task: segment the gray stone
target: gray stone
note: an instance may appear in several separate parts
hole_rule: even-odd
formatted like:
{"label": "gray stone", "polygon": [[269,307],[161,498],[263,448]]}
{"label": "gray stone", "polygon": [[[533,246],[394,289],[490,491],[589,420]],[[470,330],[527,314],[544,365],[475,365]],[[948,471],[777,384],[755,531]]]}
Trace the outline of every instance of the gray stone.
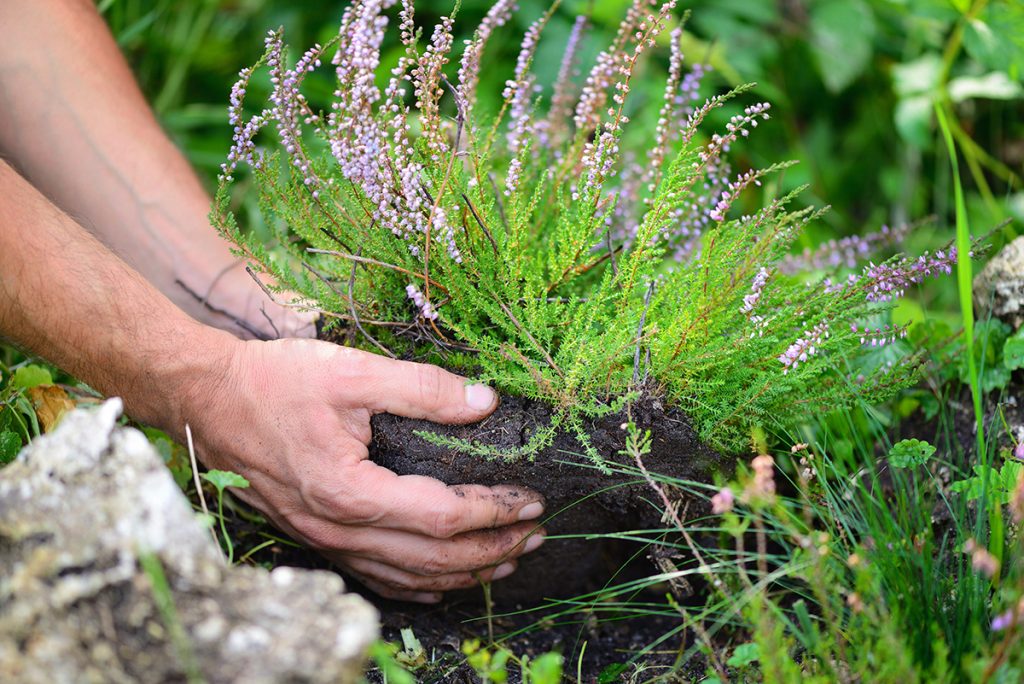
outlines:
{"label": "gray stone", "polygon": [[[117,426],[121,402],[112,399],[96,410],[71,412],[56,431],[35,441],[10,465],[0,471],[0,682],[169,682],[201,679],[210,682],[348,682],[361,676],[367,647],[379,636],[376,610],[357,595],[345,594],[342,579],[331,572],[278,568],[271,572],[251,567],[228,567],[208,530],[204,529],[153,448],[139,431]],[[157,559],[169,586],[175,617],[158,603],[159,584],[139,559]]]}
{"label": "gray stone", "polygon": [[973,284],[974,301],[981,313],[990,311],[994,315],[1017,329],[1024,323],[1024,235],[1007,245],[995,256],[989,262],[976,277]]}

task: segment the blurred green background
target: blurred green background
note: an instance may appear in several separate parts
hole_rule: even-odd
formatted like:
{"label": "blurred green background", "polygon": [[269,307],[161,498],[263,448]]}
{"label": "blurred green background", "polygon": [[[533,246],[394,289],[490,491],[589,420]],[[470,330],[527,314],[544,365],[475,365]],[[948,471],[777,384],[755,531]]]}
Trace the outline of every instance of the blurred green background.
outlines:
{"label": "blurred green background", "polygon": [[[1021,180],[1024,150],[1024,0],[692,0],[679,6],[691,12],[685,43],[687,62],[708,61],[715,69],[704,84],[704,95],[752,80],[758,84],[753,96],[773,103],[773,120],[736,150],[735,166],[762,165],[787,158],[801,161],[785,175],[784,186],[810,184],[803,201],[835,209],[806,236],[808,243],[935,214],[940,219],[911,241],[910,249],[943,240],[952,208],[948,160],[935,125],[933,102],[945,106],[955,122],[975,233],[983,233],[1007,217],[1024,220]],[[224,108],[236,71],[259,58],[266,29],[285,26],[287,41],[295,47],[326,41],[336,30],[345,2],[318,0],[100,0],[99,5],[163,123],[209,184],[231,141]],[[610,39],[628,3],[624,0],[566,0],[548,29],[536,65],[542,84],[553,80],[572,21],[578,12],[593,17],[583,54],[592,57]],[[521,0],[512,25],[495,35],[489,59],[511,71],[523,30],[549,6],[546,0]],[[489,8],[491,0],[463,0],[457,23],[456,51]],[[635,116],[655,117],[662,87],[661,78],[644,78],[634,100]],[[450,11],[451,2],[417,2],[418,22],[428,33],[439,13]],[[504,68],[487,68],[480,94],[496,99],[508,75]],[[666,50],[648,69],[662,69]],[[330,85],[325,76],[319,87],[326,92]]]}

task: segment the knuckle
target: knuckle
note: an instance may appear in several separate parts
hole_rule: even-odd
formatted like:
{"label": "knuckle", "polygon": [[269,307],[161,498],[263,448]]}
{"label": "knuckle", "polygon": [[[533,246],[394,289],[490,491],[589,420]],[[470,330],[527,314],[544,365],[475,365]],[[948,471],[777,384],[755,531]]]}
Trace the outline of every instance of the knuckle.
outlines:
{"label": "knuckle", "polygon": [[339,347],[333,351],[336,366],[336,373],[341,376],[342,382],[350,382],[354,379],[364,378],[370,374],[371,359],[369,355],[359,350],[348,347]]}
{"label": "knuckle", "polygon": [[422,560],[417,569],[419,574],[429,577],[436,577],[446,573],[448,569],[446,561],[436,556],[432,556]]}
{"label": "knuckle", "polygon": [[437,407],[442,406],[445,402],[445,388],[446,384],[443,379],[441,370],[431,366],[421,365],[418,370],[418,398],[422,405],[426,407]]}
{"label": "knuckle", "polygon": [[361,517],[352,499],[348,494],[346,488],[328,480],[317,479],[300,483],[299,492],[303,505],[308,513],[319,518],[347,523],[359,523]]}
{"label": "knuckle", "polygon": [[460,518],[454,509],[445,507],[440,510],[434,515],[431,527],[431,536],[442,539],[449,539],[459,532],[460,522]]}

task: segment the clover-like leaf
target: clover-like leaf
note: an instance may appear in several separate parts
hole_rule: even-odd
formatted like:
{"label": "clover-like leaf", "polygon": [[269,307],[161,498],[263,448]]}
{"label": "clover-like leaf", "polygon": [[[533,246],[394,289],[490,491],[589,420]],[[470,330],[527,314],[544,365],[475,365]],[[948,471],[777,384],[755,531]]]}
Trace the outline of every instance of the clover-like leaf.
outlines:
{"label": "clover-like leaf", "polygon": [[202,478],[215,486],[219,492],[223,492],[227,487],[233,487],[242,489],[248,488],[250,484],[248,480],[239,474],[227,471],[217,470],[211,470],[201,475]]}
{"label": "clover-like leaf", "polygon": [[910,468],[924,464],[936,451],[935,447],[925,441],[914,439],[907,439],[896,443],[889,451],[888,458],[890,465],[897,468]]}
{"label": "clover-like leaf", "polygon": [[41,366],[31,364],[18,368],[15,372],[11,380],[12,385],[21,389],[28,389],[44,385],[53,385],[53,379],[49,370]]}
{"label": "clover-like leaf", "polygon": [[727,661],[727,665],[734,667],[744,667],[759,660],[760,654],[759,644],[755,643],[745,643],[736,647],[732,655]]}
{"label": "clover-like leaf", "polygon": [[1015,370],[1024,367],[1024,327],[1005,342],[1003,349],[1003,363],[1006,369]]}

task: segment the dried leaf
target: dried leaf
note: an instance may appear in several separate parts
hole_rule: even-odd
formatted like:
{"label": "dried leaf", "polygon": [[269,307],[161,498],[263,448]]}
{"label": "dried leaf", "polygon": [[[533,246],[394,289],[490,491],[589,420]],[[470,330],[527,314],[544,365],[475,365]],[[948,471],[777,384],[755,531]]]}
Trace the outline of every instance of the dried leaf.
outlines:
{"label": "dried leaf", "polygon": [[66,413],[75,408],[76,404],[61,387],[54,385],[39,385],[28,389],[28,395],[31,400],[43,432],[47,433],[58,424]]}

